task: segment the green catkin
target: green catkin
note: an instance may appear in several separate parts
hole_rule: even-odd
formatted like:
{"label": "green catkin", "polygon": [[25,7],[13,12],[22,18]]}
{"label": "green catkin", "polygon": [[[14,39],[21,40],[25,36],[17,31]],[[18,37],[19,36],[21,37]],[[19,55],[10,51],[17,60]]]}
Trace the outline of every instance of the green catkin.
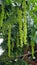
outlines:
{"label": "green catkin", "polygon": [[3,24],[4,12],[4,5],[2,3],[1,7],[2,9],[0,10],[2,10],[0,14],[0,26],[1,28]]}
{"label": "green catkin", "polygon": [[34,45],[35,47],[34,42],[35,41],[31,40],[31,47],[32,51],[31,49],[32,53],[32,59],[34,56]]}
{"label": "green catkin", "polygon": [[14,47],[14,42],[12,42],[12,52]]}
{"label": "green catkin", "polygon": [[27,24],[26,13],[26,1],[24,0],[22,2],[22,6],[23,12],[22,10],[23,14],[23,41],[26,46],[27,44]]}
{"label": "green catkin", "polygon": [[34,56],[34,46],[32,46],[32,59]]}
{"label": "green catkin", "polygon": [[22,30],[22,12],[19,8],[18,11],[18,18],[19,30],[19,34],[20,44],[21,48],[23,45],[23,41]]}
{"label": "green catkin", "polygon": [[19,47],[19,38],[18,33],[17,31],[16,42],[16,46]]}
{"label": "green catkin", "polygon": [[11,40],[10,42],[11,36],[11,25],[9,25],[8,28],[8,55],[10,58],[10,44]]}
{"label": "green catkin", "polygon": [[13,52],[14,44],[14,39],[12,37],[12,41],[11,48]]}

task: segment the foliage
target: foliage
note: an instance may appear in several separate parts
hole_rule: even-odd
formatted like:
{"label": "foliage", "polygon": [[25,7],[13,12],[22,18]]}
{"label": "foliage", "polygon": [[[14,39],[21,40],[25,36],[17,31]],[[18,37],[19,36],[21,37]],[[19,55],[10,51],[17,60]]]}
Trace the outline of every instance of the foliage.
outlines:
{"label": "foliage", "polygon": [[[16,63],[15,60],[10,62],[7,58],[8,61],[2,61],[3,58],[5,59],[7,57],[8,58],[12,57],[12,59],[15,59],[15,57],[20,56],[25,53],[23,52],[25,48],[24,46],[26,45],[27,46],[31,46],[32,50],[31,49],[32,57],[33,59],[34,55],[34,48],[37,43],[37,4],[36,6],[37,0],[30,0],[32,1],[28,0],[29,1],[25,0],[1,0],[0,3],[1,1],[0,6],[0,33],[2,33],[2,38],[3,36],[4,40],[2,44],[0,46],[2,46],[2,47],[5,51],[4,52],[0,57],[1,59],[0,64],[1,65],[1,63],[4,63],[2,65],[4,64],[7,65],[12,65],[10,64],[17,65],[30,65],[26,62],[24,62],[24,61],[19,59]],[[1,57],[2,57],[2,58],[1,58]]]}

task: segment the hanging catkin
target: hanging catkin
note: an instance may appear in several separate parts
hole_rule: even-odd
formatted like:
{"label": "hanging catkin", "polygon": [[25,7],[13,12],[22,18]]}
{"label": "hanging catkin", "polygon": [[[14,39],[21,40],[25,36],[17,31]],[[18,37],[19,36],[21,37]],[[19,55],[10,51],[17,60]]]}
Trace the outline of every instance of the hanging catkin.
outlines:
{"label": "hanging catkin", "polygon": [[22,12],[18,7],[18,19],[19,29],[19,33],[20,45],[22,48],[23,44],[23,40],[22,29]]}
{"label": "hanging catkin", "polygon": [[16,46],[19,47],[19,38],[18,33],[17,31],[16,40]]}
{"label": "hanging catkin", "polygon": [[32,59],[34,56],[34,47],[35,45],[33,40],[31,40],[31,47],[32,55]]}
{"label": "hanging catkin", "polygon": [[1,11],[2,10],[0,14],[0,26],[1,28],[3,24],[4,12],[4,5],[2,3],[1,7]]}
{"label": "hanging catkin", "polygon": [[10,42],[11,36],[11,25],[9,25],[8,28],[8,55],[10,58],[10,44],[11,40]]}
{"label": "hanging catkin", "polygon": [[24,44],[28,45],[27,44],[27,24],[26,13],[26,1],[24,0],[22,2],[22,8],[23,20],[23,40]]}

